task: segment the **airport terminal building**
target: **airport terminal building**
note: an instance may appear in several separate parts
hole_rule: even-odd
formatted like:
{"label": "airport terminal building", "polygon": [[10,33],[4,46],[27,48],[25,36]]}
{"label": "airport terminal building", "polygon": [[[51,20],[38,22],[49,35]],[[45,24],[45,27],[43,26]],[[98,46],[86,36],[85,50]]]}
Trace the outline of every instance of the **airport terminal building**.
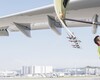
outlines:
{"label": "airport terminal building", "polygon": [[[59,69],[55,69],[54,72],[58,74],[60,77],[60,75],[67,76],[91,76],[89,75],[93,76],[92,75],[96,76],[100,76],[100,67],[96,67],[86,66],[88,67],[76,68],[69,68]],[[63,73],[63,74],[62,75],[62,73]]]}
{"label": "airport terminal building", "polygon": [[14,70],[6,71],[0,71],[0,77],[35,77],[33,78],[38,77],[51,77],[49,78],[54,77],[59,77],[74,76],[100,76],[100,67],[92,67],[90,66],[78,68],[64,68],[60,69],[62,68],[58,69],[53,69],[53,67],[51,66],[21,66],[23,67],[19,70],[12,71]]}
{"label": "airport terminal building", "polygon": [[53,73],[53,67],[51,66],[23,66],[21,70],[21,75],[24,76],[37,76],[42,75],[43,77],[43,74],[49,74]]}

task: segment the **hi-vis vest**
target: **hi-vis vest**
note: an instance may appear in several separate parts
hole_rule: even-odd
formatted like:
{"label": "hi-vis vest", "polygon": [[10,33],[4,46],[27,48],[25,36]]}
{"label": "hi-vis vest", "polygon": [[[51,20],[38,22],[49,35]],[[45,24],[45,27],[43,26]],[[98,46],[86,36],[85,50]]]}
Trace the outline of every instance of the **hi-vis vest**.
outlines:
{"label": "hi-vis vest", "polygon": [[98,46],[98,54],[100,58],[100,46]]}

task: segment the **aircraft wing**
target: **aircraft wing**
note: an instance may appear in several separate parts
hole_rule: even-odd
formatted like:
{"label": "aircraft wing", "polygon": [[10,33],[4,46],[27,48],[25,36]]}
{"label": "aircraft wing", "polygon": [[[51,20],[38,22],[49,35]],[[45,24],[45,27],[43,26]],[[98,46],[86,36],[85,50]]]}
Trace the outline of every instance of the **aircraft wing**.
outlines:
{"label": "aircraft wing", "polygon": [[[56,20],[58,19],[54,19],[58,17],[57,16],[55,12],[54,5],[55,4],[52,4],[47,6],[42,7],[29,10],[13,14],[5,16],[1,16],[0,19],[0,35],[6,36],[10,35],[8,34],[8,30],[11,31],[20,31],[25,34],[25,35],[29,37],[31,36],[30,34],[30,30],[48,29],[50,28],[57,32],[52,26],[53,25],[49,23],[50,21],[55,22],[55,20],[57,24],[54,25],[60,26],[59,21]],[[73,1],[75,0],[70,0],[68,5],[67,7],[66,18],[76,19],[78,20],[91,21],[92,17],[96,14],[100,15],[100,0],[77,0]],[[82,27],[89,26],[89,24],[79,23],[78,22],[66,21],[67,26],[70,27]],[[47,15],[55,16],[53,17],[51,17]],[[49,21],[48,19],[49,17]]]}
{"label": "aircraft wing", "polygon": [[47,15],[52,14],[53,16],[54,12],[54,8],[53,5],[49,5],[47,6],[46,6],[38,8],[25,11],[9,15],[3,16],[0,17],[0,28],[4,27],[8,27],[6,28],[10,31],[19,31],[23,32],[26,36],[30,36],[26,34],[30,33],[26,31],[32,30],[45,29],[49,29],[48,20],[47,19]]}
{"label": "aircraft wing", "polygon": [[[69,3],[67,7],[67,11],[68,9],[66,16],[66,18],[74,19],[78,20],[87,21],[93,21],[94,18],[96,14],[99,16],[100,16],[100,0],[71,0],[73,1]],[[84,26],[82,27],[88,26],[92,26],[89,24],[80,23],[69,21],[67,21],[67,25],[70,27],[81,27]],[[98,21],[100,20],[99,18]]]}

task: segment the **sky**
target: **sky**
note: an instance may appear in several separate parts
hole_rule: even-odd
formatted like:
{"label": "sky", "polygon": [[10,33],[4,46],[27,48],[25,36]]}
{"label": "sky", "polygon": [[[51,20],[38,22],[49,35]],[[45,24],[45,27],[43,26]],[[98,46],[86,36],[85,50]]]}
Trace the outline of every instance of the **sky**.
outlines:
{"label": "sky", "polygon": [[[97,46],[94,44],[93,39],[95,36],[100,34],[99,29],[100,31],[100,28],[98,28],[98,30],[97,34],[93,35],[92,32],[92,27],[86,27],[82,28],[78,27],[79,28],[70,28],[70,29],[77,37],[79,39],[82,41],[81,44],[82,48],[80,49],[78,49],[72,48],[70,41],[69,43],[67,38],[66,40],[67,35],[64,29],[62,29],[62,35],[60,36],[56,35],[52,30],[39,30],[31,31],[32,37],[33,38],[29,38],[25,36],[20,32],[9,32],[9,37],[0,37],[0,70],[9,70],[20,69],[22,65],[23,66],[39,65],[42,66],[52,66],[55,68],[59,68],[72,67],[70,68],[76,67],[95,66],[100,66],[100,60],[98,56],[97,50]],[[53,3],[53,0],[14,0],[1,0],[0,3],[0,16],[4,16],[9,14],[18,12],[31,9],[38,7],[39,7]]]}

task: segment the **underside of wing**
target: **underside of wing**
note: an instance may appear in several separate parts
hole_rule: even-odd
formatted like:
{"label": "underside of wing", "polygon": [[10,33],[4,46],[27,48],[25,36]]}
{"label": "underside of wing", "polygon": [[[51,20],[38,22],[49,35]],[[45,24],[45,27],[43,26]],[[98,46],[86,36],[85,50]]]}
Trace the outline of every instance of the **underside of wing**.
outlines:
{"label": "underside of wing", "polygon": [[19,13],[17,13],[5,16],[0,17],[0,28],[8,26],[8,30],[11,31],[15,32],[13,31],[19,31],[23,32],[26,36],[30,37],[30,32],[29,34],[30,30],[32,30],[45,29],[49,29],[48,20],[47,15],[54,15],[54,9],[53,5],[50,5],[46,6],[30,10],[21,12]]}
{"label": "underside of wing", "polygon": [[[70,0],[70,2],[67,7],[66,19],[67,18],[79,20],[86,21],[92,21],[94,16],[94,15],[98,14],[96,15],[100,16],[100,0],[74,0],[76,1],[72,0],[74,1]],[[70,21],[66,21],[68,26],[71,27],[81,27],[84,26],[82,27],[87,26],[92,26],[89,24],[76,22]],[[98,21],[100,21],[100,18],[98,18]]]}
{"label": "underside of wing", "polygon": [[[39,8],[34,9],[25,11],[22,12],[9,15],[0,17],[0,27],[7,26],[9,26],[9,30],[13,31],[17,31],[18,30],[15,26],[15,24],[13,24],[14,22],[19,23],[30,23],[32,26],[31,30],[32,29],[44,29],[46,27],[46,28],[49,26],[43,26],[45,27],[41,26],[44,24],[46,25],[47,23],[47,15],[50,14],[54,14],[54,9],[53,5],[49,5],[47,6],[46,6]],[[42,27],[37,27],[39,26],[42,25],[40,26]],[[36,27],[34,27],[35,25]]]}
{"label": "underside of wing", "polygon": [[[50,5],[38,8],[25,11],[18,13],[5,16],[0,17],[0,29],[4,28],[3,29],[5,30],[4,35],[8,35],[8,31],[6,30],[13,31],[20,31],[26,35],[26,36],[30,37],[30,30],[48,29],[50,28],[54,30],[55,32],[56,30],[58,34],[60,34],[56,28],[52,28],[58,26],[58,28],[61,27],[59,28],[63,27],[60,23],[60,21],[58,21],[56,13],[55,14],[54,4],[53,4],[51,5]],[[87,21],[91,21],[89,22],[93,21],[93,16],[97,14],[99,16],[100,14],[100,0],[74,0],[76,1],[72,0],[69,0],[69,4],[66,6],[66,4],[62,4],[66,7],[67,10],[66,13],[66,18],[74,19],[78,20]],[[82,23],[78,22],[68,21],[67,20],[65,21],[68,27],[80,27],[91,26],[91,24]],[[100,20],[98,16],[98,21],[100,21]],[[64,0],[65,2],[66,3],[66,0]],[[49,14],[49,18],[48,16]],[[53,26],[52,24],[53,22]]]}

